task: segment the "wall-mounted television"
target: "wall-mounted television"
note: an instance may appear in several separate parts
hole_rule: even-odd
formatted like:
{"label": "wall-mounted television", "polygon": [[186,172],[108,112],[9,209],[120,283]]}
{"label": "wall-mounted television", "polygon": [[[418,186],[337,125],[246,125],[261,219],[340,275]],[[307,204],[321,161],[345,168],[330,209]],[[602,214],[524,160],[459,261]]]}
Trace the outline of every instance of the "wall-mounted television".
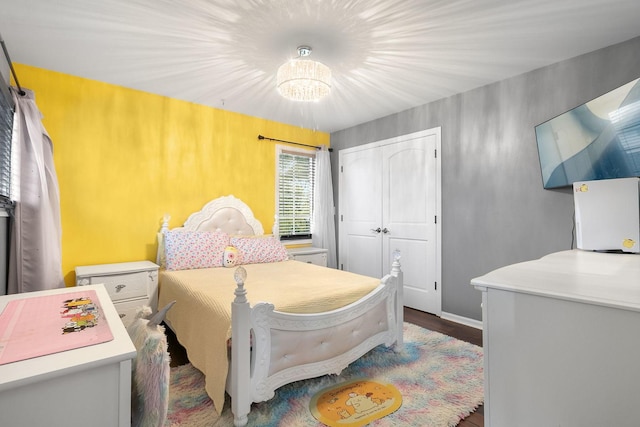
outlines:
{"label": "wall-mounted television", "polygon": [[543,123],[535,126],[535,131],[544,189],[570,186],[575,182],[640,176],[640,78],[639,78]]}

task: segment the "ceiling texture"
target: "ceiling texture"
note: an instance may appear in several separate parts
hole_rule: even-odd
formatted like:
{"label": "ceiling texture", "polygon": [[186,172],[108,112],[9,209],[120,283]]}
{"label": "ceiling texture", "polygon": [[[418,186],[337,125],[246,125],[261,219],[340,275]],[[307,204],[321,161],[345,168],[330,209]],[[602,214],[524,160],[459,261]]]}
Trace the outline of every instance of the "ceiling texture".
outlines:
{"label": "ceiling texture", "polygon": [[[639,36],[640,32],[640,0],[0,0],[0,33],[10,53],[12,61],[284,123],[325,132],[333,132],[472,89]],[[317,103],[290,102],[279,95],[275,87],[277,67],[297,55],[297,46],[308,45],[314,49],[310,58],[330,66],[333,76],[331,94]]]}

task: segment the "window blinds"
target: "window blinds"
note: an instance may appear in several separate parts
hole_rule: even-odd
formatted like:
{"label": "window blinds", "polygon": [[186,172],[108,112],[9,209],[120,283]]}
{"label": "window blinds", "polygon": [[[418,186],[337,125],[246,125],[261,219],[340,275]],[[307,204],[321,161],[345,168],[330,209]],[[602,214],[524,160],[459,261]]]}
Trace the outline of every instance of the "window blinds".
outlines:
{"label": "window blinds", "polygon": [[13,121],[14,115],[13,100],[3,77],[0,81],[0,206],[4,207],[11,206],[11,145],[13,129]]}
{"label": "window blinds", "polygon": [[315,171],[315,153],[304,154],[306,153],[282,151],[279,156],[278,163],[278,219],[279,233],[282,239],[311,238],[311,222],[313,210],[313,198]]}

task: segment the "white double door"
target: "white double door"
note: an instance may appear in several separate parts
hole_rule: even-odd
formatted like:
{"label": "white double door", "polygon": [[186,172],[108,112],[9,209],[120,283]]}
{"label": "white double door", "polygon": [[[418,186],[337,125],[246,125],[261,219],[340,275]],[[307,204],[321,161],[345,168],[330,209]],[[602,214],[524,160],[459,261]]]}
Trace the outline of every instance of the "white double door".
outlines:
{"label": "white double door", "polygon": [[441,315],[440,206],[440,161],[438,156],[440,145],[440,127],[403,136],[339,151],[339,267],[344,270],[373,277],[382,277],[390,271],[394,251],[400,250],[404,282],[404,305],[413,308],[435,314]]}

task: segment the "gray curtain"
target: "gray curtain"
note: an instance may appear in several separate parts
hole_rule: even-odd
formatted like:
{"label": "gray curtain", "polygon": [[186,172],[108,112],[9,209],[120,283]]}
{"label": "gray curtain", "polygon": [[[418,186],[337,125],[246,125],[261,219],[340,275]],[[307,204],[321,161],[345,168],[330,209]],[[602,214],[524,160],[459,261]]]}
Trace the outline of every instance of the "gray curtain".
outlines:
{"label": "gray curtain", "polygon": [[25,90],[26,94],[21,97],[13,87],[12,91],[16,106],[12,144],[12,199],[16,202],[11,229],[11,243],[9,259],[8,293],[18,293],[64,287],[61,263],[61,231],[58,182],[53,160],[53,150],[52,143],[42,123],[42,116],[36,104],[33,92]]}
{"label": "gray curtain", "polygon": [[314,209],[312,225],[312,245],[315,247],[328,249],[327,266],[333,268],[337,268],[335,224],[334,221],[335,210],[333,196],[333,190],[331,173],[330,152],[324,147],[316,153],[316,166],[314,192]]}

